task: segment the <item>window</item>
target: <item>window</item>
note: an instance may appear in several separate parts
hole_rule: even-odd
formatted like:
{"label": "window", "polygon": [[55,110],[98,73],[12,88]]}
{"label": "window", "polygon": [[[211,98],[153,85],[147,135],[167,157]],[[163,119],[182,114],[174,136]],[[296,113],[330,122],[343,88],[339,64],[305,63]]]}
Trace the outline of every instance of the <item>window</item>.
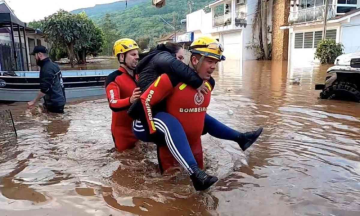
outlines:
{"label": "window", "polygon": [[320,6],[324,5],[324,1],[322,0],[315,0],[315,6]]}
{"label": "window", "polygon": [[352,10],[356,9],[356,7],[341,6],[338,6],[337,9],[337,13],[346,13]]}
{"label": "window", "polygon": [[338,5],[336,11],[336,12],[341,14],[342,13],[346,13],[357,8],[357,5],[358,1],[356,0],[338,0],[337,3],[338,1]]}
{"label": "window", "polygon": [[314,7],[315,3],[315,0],[307,0],[307,8]]}
{"label": "window", "polygon": [[315,32],[314,43],[314,48],[318,48],[317,47],[319,43],[322,39],[322,31],[317,31]]}
{"label": "window", "polygon": [[314,32],[306,32],[304,36],[304,48],[313,48],[314,36]]}
{"label": "window", "polygon": [[357,0],[338,0],[338,4],[357,4]]}
{"label": "window", "polygon": [[357,0],[347,0],[347,4],[357,4]]}
{"label": "window", "polygon": [[336,29],[332,30],[327,30],[326,33],[326,39],[332,39],[336,41],[336,37],[337,31]]}
{"label": "window", "polygon": [[[304,49],[302,48],[308,49],[317,48],[317,47],[319,43],[322,39],[322,31],[317,31],[315,32],[295,33],[295,49]],[[335,29],[331,30],[327,30],[326,35],[326,39],[331,39],[336,41],[337,31],[338,30]]]}
{"label": "window", "polygon": [[306,0],[300,0],[300,8],[302,9],[306,9],[307,7],[307,5]]}
{"label": "window", "polygon": [[303,48],[303,42],[304,34],[302,33],[296,33],[295,36],[295,49],[299,49]]}
{"label": "window", "polygon": [[243,5],[245,4],[245,0],[236,0],[236,4]]}

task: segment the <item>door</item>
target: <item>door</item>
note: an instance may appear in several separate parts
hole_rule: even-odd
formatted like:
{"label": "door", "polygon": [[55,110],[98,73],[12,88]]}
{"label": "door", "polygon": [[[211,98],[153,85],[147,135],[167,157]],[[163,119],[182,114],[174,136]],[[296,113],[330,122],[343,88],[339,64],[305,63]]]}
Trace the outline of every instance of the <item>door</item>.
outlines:
{"label": "door", "polygon": [[360,26],[355,25],[353,26],[343,26],[342,29],[342,37],[341,42],[344,46],[344,52],[347,53],[359,52],[360,50],[360,41],[358,37],[354,37],[355,35],[359,35],[360,33]]}
{"label": "door", "polygon": [[223,72],[227,73],[232,72],[238,73],[241,72],[242,60],[242,39],[241,35],[242,33],[243,32],[239,31],[238,32],[223,34],[224,56],[226,57],[226,61],[223,64]]}

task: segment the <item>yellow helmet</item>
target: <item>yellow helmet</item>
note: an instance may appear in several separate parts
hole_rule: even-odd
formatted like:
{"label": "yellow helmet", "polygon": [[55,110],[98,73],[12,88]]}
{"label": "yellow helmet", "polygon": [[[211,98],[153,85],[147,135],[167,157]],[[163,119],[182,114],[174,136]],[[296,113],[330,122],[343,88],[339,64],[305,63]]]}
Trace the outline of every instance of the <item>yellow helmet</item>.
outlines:
{"label": "yellow helmet", "polygon": [[139,49],[139,47],[137,43],[134,40],[126,38],[122,38],[124,39],[117,40],[114,45],[113,50],[115,56],[117,56],[119,54],[125,53],[132,50],[137,49]]}
{"label": "yellow helmet", "polygon": [[225,60],[225,56],[222,55],[222,54],[224,50],[222,45],[215,39],[210,37],[204,36],[195,40],[190,46],[190,52],[194,54],[199,54],[205,57],[213,58],[218,60],[221,61]]}

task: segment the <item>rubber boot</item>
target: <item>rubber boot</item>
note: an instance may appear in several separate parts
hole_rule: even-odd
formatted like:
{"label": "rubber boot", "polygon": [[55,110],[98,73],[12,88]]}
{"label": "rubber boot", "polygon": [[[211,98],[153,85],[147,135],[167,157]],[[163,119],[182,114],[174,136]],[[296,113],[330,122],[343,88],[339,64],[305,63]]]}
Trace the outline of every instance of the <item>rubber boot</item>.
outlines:
{"label": "rubber boot", "polygon": [[191,179],[193,183],[193,185],[197,192],[198,191],[203,191],[207,189],[212,186],[212,185],[218,181],[218,178],[215,176],[211,176],[207,174],[202,170],[201,169],[196,167],[197,168],[192,168],[194,173],[190,176]]}
{"label": "rubber boot", "polygon": [[239,138],[237,142],[242,150],[244,151],[252,145],[257,139],[261,134],[263,130],[263,129],[261,126],[258,130],[251,132],[247,132],[240,135]]}

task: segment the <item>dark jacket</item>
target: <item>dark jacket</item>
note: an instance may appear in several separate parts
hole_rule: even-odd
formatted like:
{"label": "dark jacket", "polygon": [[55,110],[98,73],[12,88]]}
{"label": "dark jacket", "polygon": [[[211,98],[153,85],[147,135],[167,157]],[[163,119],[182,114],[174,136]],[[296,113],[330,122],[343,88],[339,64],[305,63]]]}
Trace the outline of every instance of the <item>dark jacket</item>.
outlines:
{"label": "dark jacket", "polygon": [[186,83],[194,88],[198,88],[202,85],[203,81],[194,70],[189,67],[189,66],[178,60],[170,52],[155,50],[150,53],[139,62],[135,73],[138,74],[138,86],[143,93],[147,89],[157,78],[157,77],[164,73],[168,74],[171,80],[172,81],[176,82],[178,81]]}
{"label": "dark jacket", "polygon": [[[148,88],[161,74],[166,73],[169,77],[171,82],[174,87],[180,82],[185,83],[196,89],[202,85],[203,81],[194,70],[187,65],[180,61],[176,59],[176,57],[169,52],[160,50],[154,50],[144,57],[138,64],[135,73],[138,77],[137,87],[140,87],[141,92],[145,92]],[[135,119],[143,119],[144,115],[144,111],[142,106],[140,100],[138,100],[131,105],[128,111],[129,116]],[[151,108],[154,114],[165,109],[164,105],[164,101]]]}
{"label": "dark jacket", "polygon": [[45,102],[45,105],[49,107],[60,107],[64,106],[66,102],[65,91],[63,83],[61,71],[57,64],[54,63],[48,58],[45,59],[39,62],[40,70],[40,91],[45,94],[46,94],[44,98]]}

